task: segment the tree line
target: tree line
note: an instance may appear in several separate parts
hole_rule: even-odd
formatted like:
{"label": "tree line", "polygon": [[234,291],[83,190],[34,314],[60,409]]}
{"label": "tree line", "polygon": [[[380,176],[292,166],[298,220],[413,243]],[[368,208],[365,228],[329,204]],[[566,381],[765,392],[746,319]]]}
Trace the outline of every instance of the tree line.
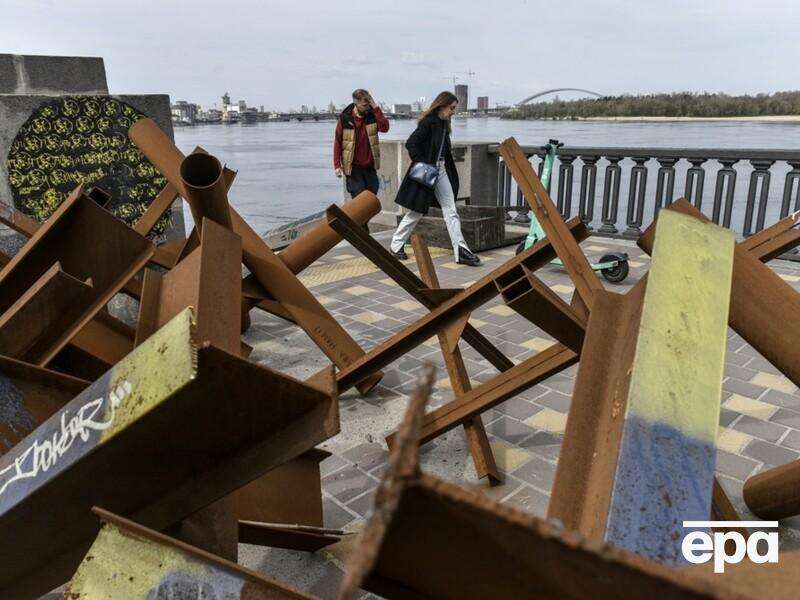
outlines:
{"label": "tree line", "polygon": [[564,101],[556,97],[554,101],[530,104],[513,109],[504,114],[504,118],[521,119],[562,119],[600,117],[723,117],[789,115],[800,115],[800,91],[785,91],[767,94],[733,96],[721,93],[681,93],[611,96]]}

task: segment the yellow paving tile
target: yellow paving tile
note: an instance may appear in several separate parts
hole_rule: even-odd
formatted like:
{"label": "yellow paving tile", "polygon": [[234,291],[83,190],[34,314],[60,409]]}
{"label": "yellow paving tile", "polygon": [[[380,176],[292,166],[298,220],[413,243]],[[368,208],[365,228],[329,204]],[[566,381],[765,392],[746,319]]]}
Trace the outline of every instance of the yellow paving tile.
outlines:
{"label": "yellow paving tile", "polygon": [[452,389],[452,386],[449,377],[445,377],[435,382],[435,387],[439,388],[448,389]]}
{"label": "yellow paving tile", "polygon": [[434,347],[439,347],[438,337],[437,336],[433,336],[429,338],[422,344],[429,346]]}
{"label": "yellow paving tile", "polygon": [[395,308],[406,311],[413,311],[421,307],[420,303],[414,300],[405,300],[396,304],[392,305]]}
{"label": "yellow paving tile", "polygon": [[545,407],[543,410],[524,421],[529,426],[555,434],[563,434],[565,429],[567,415]]}
{"label": "yellow paving tile", "polygon": [[335,260],[345,260],[353,258],[356,258],[356,255],[350,254],[341,254],[331,257]]}
{"label": "yellow paving tile", "polygon": [[344,292],[354,295],[359,296],[376,292],[370,288],[361,285],[357,285],[350,288],[345,289]]}
{"label": "yellow paving tile", "polygon": [[480,328],[485,325],[487,323],[479,319],[473,318],[469,318],[469,322],[473,327]]}
{"label": "yellow paving tile", "polygon": [[379,280],[379,282],[380,283],[390,286],[397,286],[396,282],[390,278],[386,278]]}
{"label": "yellow paving tile", "polygon": [[798,388],[790,380],[783,376],[764,372],[758,372],[750,381],[752,384],[770,388],[789,394],[794,393]]}
{"label": "yellow paving tile", "polygon": [[605,252],[609,251],[609,248],[607,247],[595,245],[585,246],[585,250],[595,252]]}
{"label": "yellow paving tile", "polygon": [[542,351],[556,343],[555,341],[539,337],[534,337],[522,343],[521,345],[526,348],[538,351]]}
{"label": "yellow paving tile", "polygon": [[505,305],[498,305],[494,307],[489,309],[488,308],[488,312],[501,316],[509,316],[515,314],[515,311],[511,308]]}
{"label": "yellow paving tile", "polygon": [[575,287],[562,284],[557,284],[549,287],[549,288],[557,293],[570,293],[574,292]]}
{"label": "yellow paving tile", "polygon": [[338,301],[334,298],[328,297],[329,296],[319,295],[321,296],[316,296],[317,300],[322,304],[324,305],[332,303]]}
{"label": "yellow paving tile", "polygon": [[644,265],[644,263],[642,262],[635,261],[629,260],[628,263],[630,267],[635,267],[633,268],[639,267]]}
{"label": "yellow paving tile", "polygon": [[779,277],[788,282],[792,282],[792,283],[800,281],[800,276],[789,275],[785,274],[778,273]]}
{"label": "yellow paving tile", "polygon": [[387,317],[371,311],[365,311],[365,312],[354,315],[350,318],[366,324],[371,324],[382,320]]}
{"label": "yellow paving tile", "polygon": [[753,438],[745,433],[722,427],[719,430],[717,440],[717,448],[733,454],[737,454],[741,452],[749,441]]}
{"label": "yellow paving tile", "polygon": [[737,394],[733,394],[722,404],[726,408],[762,420],[768,420],[778,409],[778,407]]}
{"label": "yellow paving tile", "polygon": [[512,250],[500,250],[493,253],[497,255],[510,256],[514,256],[516,251]]}
{"label": "yellow paving tile", "polygon": [[441,265],[439,265],[443,268],[452,269],[460,269],[465,268],[468,266],[466,265],[453,262],[449,262]]}
{"label": "yellow paving tile", "polygon": [[512,446],[506,442],[501,440],[495,440],[490,443],[497,467],[504,472],[510,472],[515,470],[532,459],[532,454],[519,448]]}

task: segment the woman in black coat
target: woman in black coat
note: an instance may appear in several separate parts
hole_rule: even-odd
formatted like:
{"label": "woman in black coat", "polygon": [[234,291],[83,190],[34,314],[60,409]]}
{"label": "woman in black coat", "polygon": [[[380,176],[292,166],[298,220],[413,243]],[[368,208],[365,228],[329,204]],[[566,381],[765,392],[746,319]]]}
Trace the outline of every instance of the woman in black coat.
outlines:
{"label": "woman in black coat", "polygon": [[446,91],[439,94],[428,109],[420,118],[416,129],[407,140],[406,146],[413,164],[419,162],[437,166],[439,174],[435,187],[431,189],[410,178],[407,171],[394,202],[410,210],[403,218],[393,236],[390,248],[395,257],[403,260],[408,259],[403,247],[420,219],[427,213],[430,206],[435,205],[441,208],[453,247],[456,262],[473,266],[481,264],[479,258],[470,251],[463,237],[455,203],[459,186],[459,182],[451,150],[450,135],[450,120],[457,107],[457,98],[451,93]]}

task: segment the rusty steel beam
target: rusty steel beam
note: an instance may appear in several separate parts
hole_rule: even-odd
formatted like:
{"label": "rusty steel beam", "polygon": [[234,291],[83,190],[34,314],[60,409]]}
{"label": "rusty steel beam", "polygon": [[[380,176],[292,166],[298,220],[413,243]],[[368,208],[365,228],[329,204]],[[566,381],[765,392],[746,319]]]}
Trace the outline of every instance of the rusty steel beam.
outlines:
{"label": "rusty steel beam", "polygon": [[[800,337],[800,295],[774,271],[760,261],[774,254],[774,246],[767,248],[760,243],[750,251],[738,244],[734,253],[733,277],[730,303],[729,324],[738,334],[796,385],[800,385],[800,352],[794,341]],[[709,220],[686,200],[682,199],[668,206],[668,210],[692,216],[704,222]],[[639,245],[645,252],[652,252],[655,222],[640,238]],[[784,227],[792,217],[788,217],[773,227]]]}
{"label": "rusty steel beam", "polygon": [[192,311],[187,308],[0,459],[0,536],[15,543],[0,545],[0,595],[5,598],[28,597],[47,592],[69,578],[98,530],[88,508],[99,504],[155,529],[165,528],[333,436],[339,431],[337,399],[334,395],[195,340]]}
{"label": "rusty steel beam", "polygon": [[64,591],[64,597],[73,599],[112,598],[125,598],[133,600],[156,598],[223,598],[227,600],[282,599],[305,599],[314,597],[248,569],[102,509],[95,507],[93,511],[103,523],[91,547]]}
{"label": "rusty steel beam", "polygon": [[758,517],[771,520],[788,518],[800,514],[800,461],[795,460],[786,464],[768,469],[748,478],[744,485],[743,494],[746,505]]}
{"label": "rusty steel beam", "polygon": [[193,307],[196,321],[195,329],[198,341],[209,341],[217,347],[232,353],[239,353],[241,348],[240,329],[241,312],[240,307],[241,287],[241,239],[237,235],[204,216],[200,246],[171,270],[163,275],[151,270],[146,272],[144,292],[140,307],[136,338],[137,347],[161,327],[188,306]]}
{"label": "rusty steel beam", "polygon": [[470,598],[638,598],[702,598],[735,597],[735,590],[718,581],[709,582],[690,573],[672,569],[617,548],[598,546],[549,522],[420,472],[418,455],[419,433],[425,402],[432,386],[432,375],[428,378],[412,398],[389,458],[389,465],[376,492],[372,513],[348,561],[339,593],[340,600],[354,598],[364,589],[390,599],[425,598],[455,599]]}
{"label": "rusty steel beam", "polygon": [[[350,218],[348,214],[337,206],[333,205],[326,210],[329,225],[334,230],[421,304],[431,310],[456,293],[442,294],[443,290],[429,290],[423,281],[366,232],[359,223]],[[513,363],[473,326],[467,323],[463,332],[463,339],[500,371],[504,371],[512,367]],[[573,227],[578,226],[578,221],[571,222]],[[438,296],[432,292],[440,292]]]}
{"label": "rusty steel beam", "polygon": [[[348,389],[365,374],[377,368],[382,368],[397,359],[441,330],[456,322],[499,294],[499,290],[519,278],[520,264],[534,271],[554,258],[555,254],[548,238],[539,242],[529,249],[512,258],[468,288],[440,304],[429,313],[374,348],[364,357],[349,367],[337,373],[338,388],[340,392]],[[578,221],[574,225],[573,234],[579,241],[589,235],[585,226]]]}
{"label": "rusty steel beam", "polygon": [[179,168],[180,176],[187,202],[192,212],[195,227],[202,233],[202,223],[206,218],[219,224],[228,229],[232,227],[230,211],[227,195],[227,187],[222,166],[217,158],[205,153],[194,153],[183,159]]}
{"label": "rusty steel beam", "polygon": [[727,328],[727,304],[733,260],[733,234],[673,212],[662,214],[661,236],[648,278],[641,279],[625,297],[603,291],[595,295],[547,517],[560,519],[568,527],[597,542],[606,541],[659,560],[674,563],[681,562],[682,520],[707,520],[714,481],[715,445]]}
{"label": "rusty steel beam", "polygon": [[[464,423],[464,430],[478,479],[486,477],[492,486],[497,485],[502,482],[502,476],[496,464],[492,450],[488,440],[482,419],[479,415]],[[440,331],[437,335],[453,392],[458,398],[472,389],[468,372],[464,363],[458,344],[457,337],[455,344],[450,341],[444,331]],[[414,235],[411,240],[415,258],[422,280],[429,289],[440,288],[439,282],[432,259],[424,239],[418,235]]]}
{"label": "rusty steel beam", "polygon": [[498,146],[498,150],[506,166],[542,227],[553,245],[557,253],[587,308],[591,310],[591,304],[594,294],[604,289],[582,251],[577,240],[571,235],[559,212],[518,143],[512,136]]}
{"label": "rusty steel beam", "polygon": [[523,276],[500,290],[504,302],[523,317],[535,324],[558,341],[580,355],[586,324],[585,318],[568,305],[530,270],[522,265]]}
{"label": "rusty steel beam", "polygon": [[92,295],[92,280],[81,281],[64,272],[59,263],[56,262],[0,316],[0,354],[34,363],[47,354],[65,332],[81,314]]}
{"label": "rusty steel beam", "polygon": [[[233,207],[229,207],[233,231],[242,237],[244,262],[260,285],[276,300],[282,305],[295,321],[337,367],[343,370],[364,356],[364,352],[360,347],[249,225],[244,220]],[[151,119],[138,120],[130,129],[129,134],[132,140],[154,165],[188,202],[192,192],[188,192],[180,175],[180,166],[184,159],[182,154]],[[374,370],[364,374],[354,383],[361,393],[368,393],[380,380],[383,374]]]}
{"label": "rusty steel beam", "polygon": [[145,264],[153,253],[153,245],[84,195],[80,185],[0,272],[0,313],[4,313],[40,279],[43,274],[57,261],[65,272],[82,281],[92,278],[91,292],[78,316],[37,359],[36,363],[43,366],[52,360],[70,341]]}
{"label": "rusty steel beam", "polygon": [[90,382],[0,355],[0,404],[3,408],[0,424],[0,454],[3,454],[23,439],[38,426],[88,386]]}

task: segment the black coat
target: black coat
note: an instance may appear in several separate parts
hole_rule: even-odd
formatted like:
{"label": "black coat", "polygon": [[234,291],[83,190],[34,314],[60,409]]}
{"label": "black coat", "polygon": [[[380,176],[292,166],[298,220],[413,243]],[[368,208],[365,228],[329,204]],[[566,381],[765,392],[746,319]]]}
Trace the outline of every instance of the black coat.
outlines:
{"label": "black coat", "polygon": [[[421,121],[405,143],[412,162],[423,162],[435,165],[443,134],[446,135],[443,153],[447,174],[454,192],[454,197],[458,197],[459,181],[452,153],[449,133],[447,133],[446,123],[435,115],[429,115]],[[434,190],[426,187],[409,178],[407,171],[394,201],[399,205],[419,213],[426,214],[431,205],[438,206]]]}

